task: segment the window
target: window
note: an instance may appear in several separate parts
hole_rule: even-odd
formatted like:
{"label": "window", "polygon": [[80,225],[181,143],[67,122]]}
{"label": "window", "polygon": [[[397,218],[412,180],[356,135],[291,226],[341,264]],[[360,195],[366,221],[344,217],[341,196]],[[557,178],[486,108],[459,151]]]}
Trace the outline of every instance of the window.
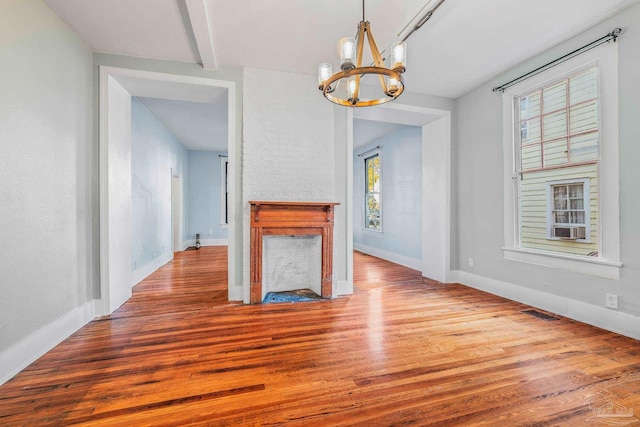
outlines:
{"label": "window", "polygon": [[[590,199],[589,195],[590,183],[590,179],[584,179],[579,181],[557,182],[548,183],[547,188],[547,195],[548,195],[547,206],[548,238],[553,239],[573,240],[583,242],[588,242],[590,238],[590,222],[586,220],[590,217]],[[586,254],[590,256],[597,256],[596,252]]]}
{"label": "window", "polygon": [[365,159],[365,229],[377,231],[381,231],[382,221],[381,215],[382,211],[381,200],[381,187],[380,170],[381,168],[380,155],[379,150],[377,153]]}
{"label": "window", "polygon": [[[598,256],[598,210],[597,189],[588,187],[588,182],[598,182],[599,141],[598,68],[590,64],[587,68],[572,72],[569,76],[553,81],[517,97],[514,103],[514,117],[518,117],[519,137],[514,142],[519,164],[517,187],[519,198],[520,246],[525,248],[584,256]],[[585,194],[594,194],[593,204],[583,198]],[[586,226],[593,223],[593,230]]]}
{"label": "window", "polygon": [[582,54],[508,89],[503,96],[505,202],[504,255],[506,259],[532,263],[613,278],[619,278],[619,234],[617,96],[617,46],[613,42]]}

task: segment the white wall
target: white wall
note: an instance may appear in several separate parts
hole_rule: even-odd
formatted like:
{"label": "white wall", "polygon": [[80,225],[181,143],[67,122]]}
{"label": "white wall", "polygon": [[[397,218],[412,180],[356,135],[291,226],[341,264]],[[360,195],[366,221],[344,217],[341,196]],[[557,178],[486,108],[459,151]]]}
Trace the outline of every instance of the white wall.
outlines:
{"label": "white wall", "polygon": [[[109,206],[108,213],[100,217],[103,232],[100,237],[101,251],[104,266],[101,270],[101,284],[109,283],[113,286],[102,286],[102,298],[104,313],[110,313],[122,305],[131,295],[131,284],[132,280],[131,261],[132,253],[131,236],[132,218],[130,205],[131,201],[131,95],[117,82],[109,76],[110,81],[106,92],[109,96],[100,98],[106,106],[108,121],[101,121],[102,131],[106,128],[107,144],[101,144],[101,150],[108,154],[102,157],[101,167],[107,177],[102,181],[101,204]],[[104,259],[108,253],[108,262]]]}
{"label": "white wall", "polygon": [[[180,177],[182,196],[182,218],[187,218],[189,213],[188,205],[189,181],[188,165],[189,159],[188,151],[139,99],[133,97],[131,101],[131,204],[132,226],[132,251],[131,268],[134,273],[133,285],[146,276],[146,273],[136,278],[136,271],[154,271],[156,268],[144,269],[149,263],[155,267],[173,257],[172,236],[172,175]],[[183,219],[181,235],[185,236],[186,227]],[[179,242],[181,248],[183,242]]]}
{"label": "white wall", "polygon": [[[636,165],[640,155],[640,84],[637,77],[640,73],[640,60],[637,52],[640,45],[640,4],[613,17],[538,57],[534,58],[463,96],[457,102],[457,168],[458,174],[457,199],[457,264],[460,268],[459,277],[463,282],[615,331],[640,338],[640,222],[637,215],[640,210],[640,171]],[[603,36],[617,26],[629,28],[618,41],[619,46],[620,214],[622,270],[620,280],[607,279],[534,265],[505,260],[502,253],[503,237],[502,100],[500,95],[492,92],[493,87]],[[606,293],[619,295],[619,311],[604,309]],[[474,267],[468,267],[468,258],[474,258]]]}
{"label": "white wall", "polygon": [[[1,7],[0,18],[0,156],[0,299],[0,383],[74,330],[72,323],[64,323],[72,316],[84,319],[93,317],[92,299],[99,297],[92,292],[97,286],[97,242],[92,225],[92,177],[95,172],[92,165],[92,95],[91,50],[40,0],[4,0]],[[44,339],[33,345],[25,345],[27,338],[36,335]]]}
{"label": "white wall", "polygon": [[222,178],[221,171],[221,155],[226,155],[226,152],[196,151],[190,150],[188,154],[189,158],[189,206],[187,239],[190,245],[195,243],[196,234],[200,234],[201,245],[221,245],[226,244],[227,236],[227,226],[221,212],[221,194],[222,190],[221,183]]}
{"label": "white wall", "polygon": [[[354,247],[358,250],[388,259],[415,269],[421,269],[422,253],[422,128],[417,126],[406,126],[354,150],[353,165]],[[364,209],[365,173],[364,160],[369,154],[359,155],[377,147],[381,146],[382,232],[364,229]]]}
{"label": "white wall", "polygon": [[[318,92],[316,82],[312,76],[255,69],[244,68],[243,116],[243,152],[242,169],[243,173],[244,253],[244,301],[249,303],[249,238],[250,200],[305,201],[336,201],[334,145],[333,108]],[[344,245],[346,237],[338,234],[334,241],[334,245]],[[281,88],[286,88],[285,92],[296,96],[284,96]]]}

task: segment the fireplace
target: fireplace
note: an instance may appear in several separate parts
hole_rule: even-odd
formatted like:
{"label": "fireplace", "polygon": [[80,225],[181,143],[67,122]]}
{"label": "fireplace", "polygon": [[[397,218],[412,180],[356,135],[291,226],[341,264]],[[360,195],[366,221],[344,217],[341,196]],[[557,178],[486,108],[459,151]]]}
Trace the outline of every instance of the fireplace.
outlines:
{"label": "fireplace", "polygon": [[263,237],[268,236],[321,236],[321,281],[320,285],[322,298],[332,298],[333,241],[334,207],[337,203],[333,202],[290,202],[268,201],[250,201],[251,208],[250,279],[250,303],[262,303],[263,295]]}

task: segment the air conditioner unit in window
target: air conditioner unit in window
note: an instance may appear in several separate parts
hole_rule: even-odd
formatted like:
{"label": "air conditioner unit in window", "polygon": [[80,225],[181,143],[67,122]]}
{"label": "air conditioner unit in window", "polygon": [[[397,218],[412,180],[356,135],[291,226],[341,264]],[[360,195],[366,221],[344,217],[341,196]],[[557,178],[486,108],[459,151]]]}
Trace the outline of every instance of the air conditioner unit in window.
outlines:
{"label": "air conditioner unit in window", "polygon": [[571,226],[567,227],[553,227],[553,233],[554,233],[553,237],[570,240],[585,239],[586,233],[586,228],[578,226]]}

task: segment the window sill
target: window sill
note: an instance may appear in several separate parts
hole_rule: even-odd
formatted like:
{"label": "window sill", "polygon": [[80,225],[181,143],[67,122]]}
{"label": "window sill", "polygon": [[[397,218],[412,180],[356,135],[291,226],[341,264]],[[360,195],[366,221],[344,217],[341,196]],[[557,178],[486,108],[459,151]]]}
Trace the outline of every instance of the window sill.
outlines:
{"label": "window sill", "polygon": [[584,274],[619,280],[622,263],[608,261],[593,257],[587,257],[565,254],[553,253],[529,249],[503,248],[504,259],[560,269],[576,272]]}
{"label": "window sill", "polygon": [[369,232],[378,233],[382,233],[382,230],[378,230],[366,228],[362,228],[362,230]]}
{"label": "window sill", "polygon": [[551,237],[547,236],[546,240],[553,241],[560,241],[576,243],[581,243],[590,244],[592,243],[590,239],[570,238],[565,238]]}

